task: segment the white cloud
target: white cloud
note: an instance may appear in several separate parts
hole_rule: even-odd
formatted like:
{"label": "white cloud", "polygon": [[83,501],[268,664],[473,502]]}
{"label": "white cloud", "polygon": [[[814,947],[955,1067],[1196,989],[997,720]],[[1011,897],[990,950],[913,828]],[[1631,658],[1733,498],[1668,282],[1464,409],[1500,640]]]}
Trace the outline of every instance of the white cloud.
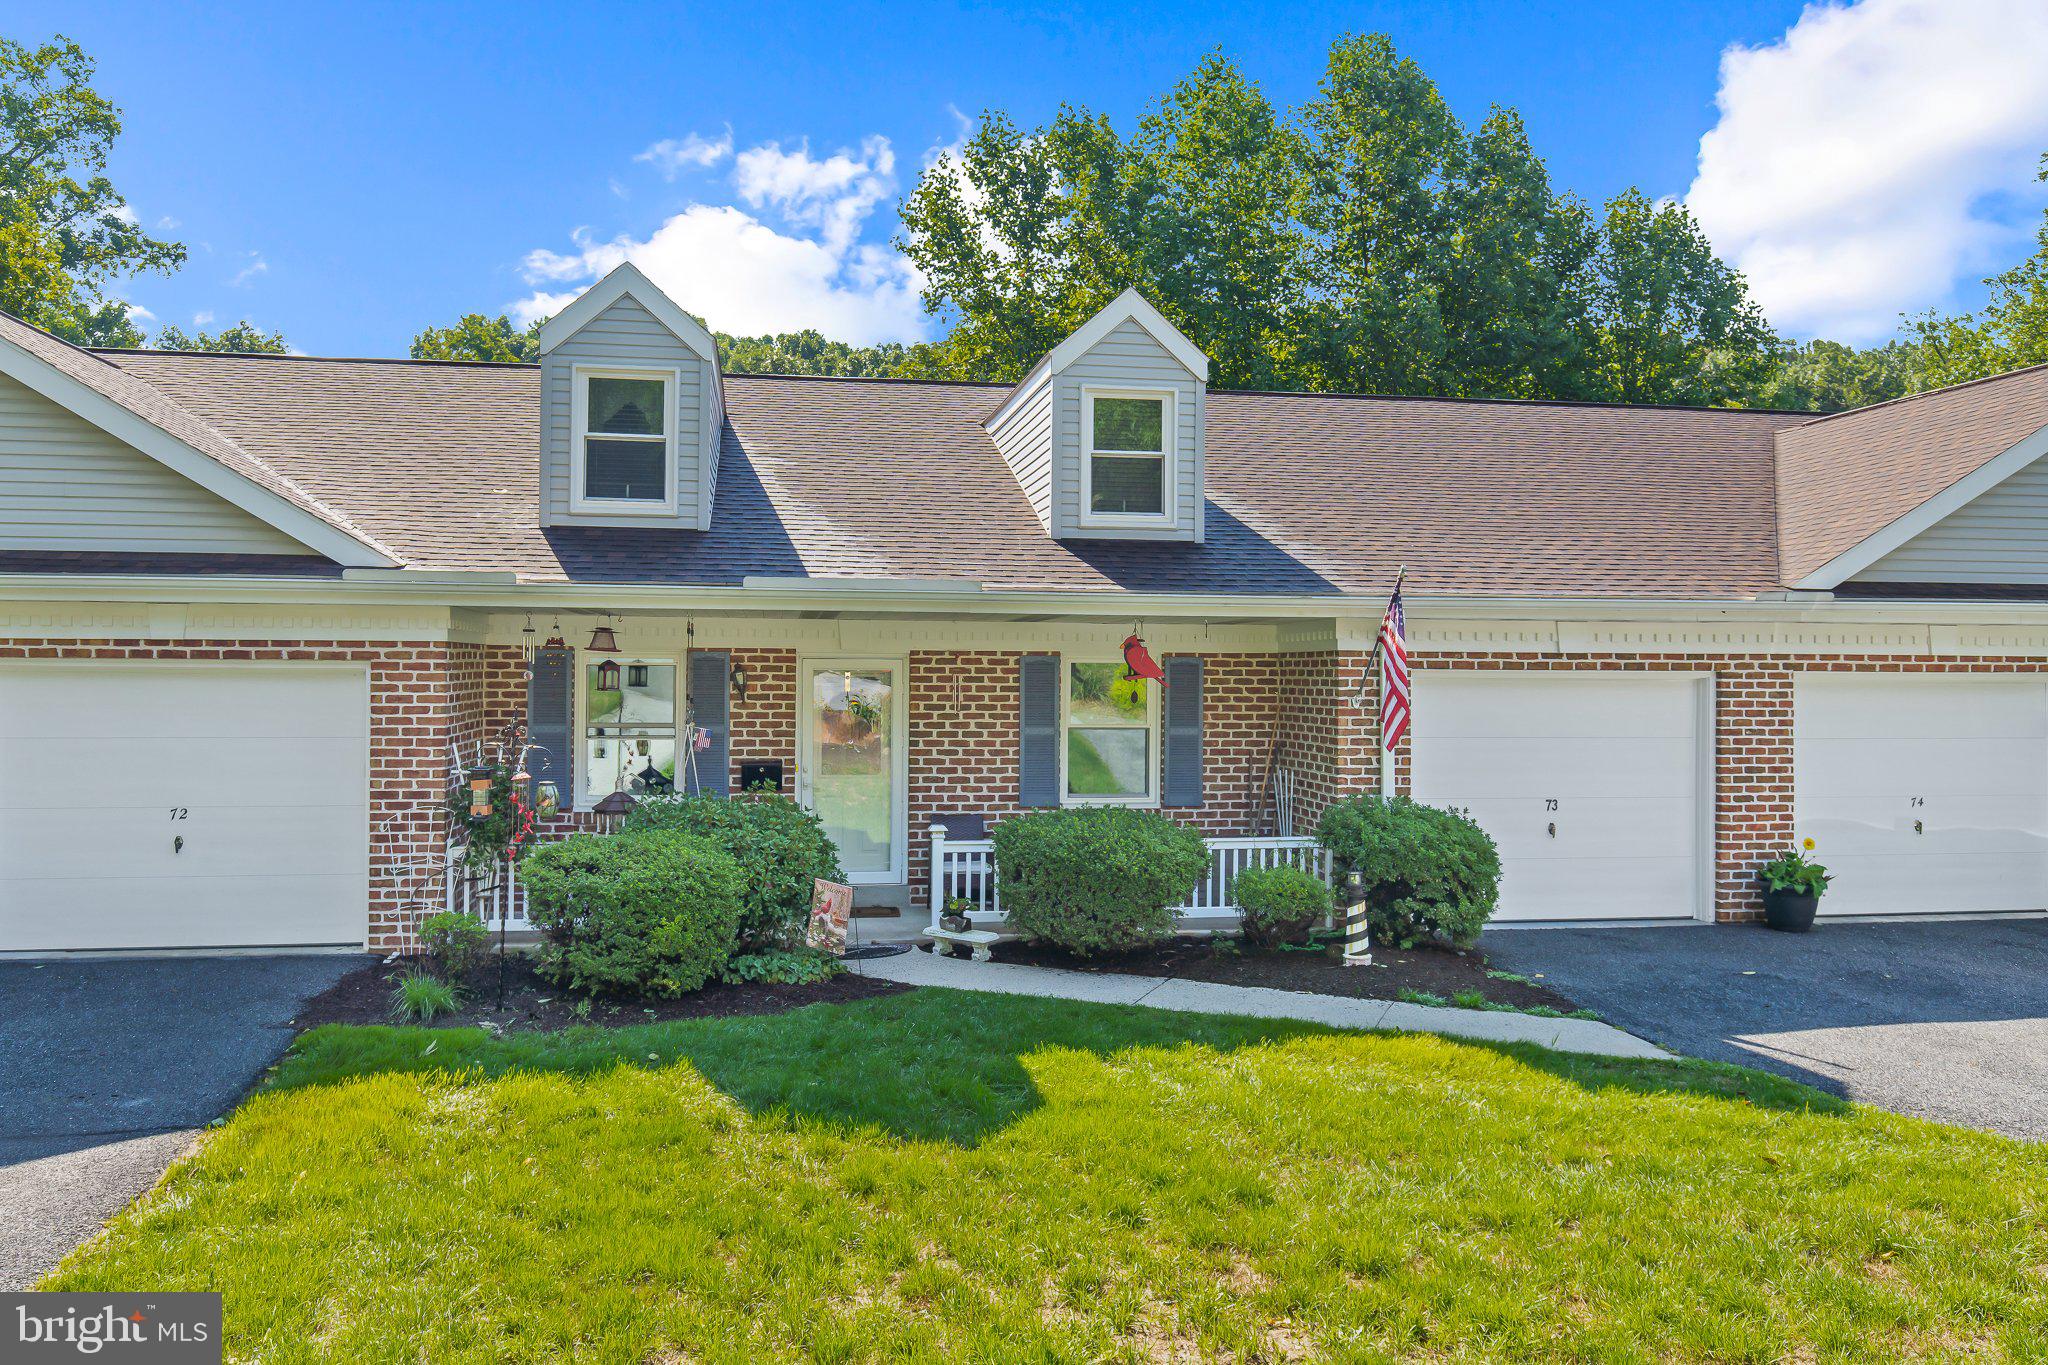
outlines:
{"label": "white cloud", "polygon": [[634,161],[650,163],[660,170],[665,179],[673,180],[682,171],[692,168],[702,169],[717,164],[731,154],[733,146],[732,131],[729,124],[717,140],[709,140],[694,132],[680,139],[664,139],[653,144],[634,157]]}
{"label": "white cloud", "polygon": [[192,325],[196,328],[202,328],[211,324],[215,319],[215,314],[208,310],[201,310],[194,313],[192,317]]}
{"label": "white cloud", "polygon": [[2031,231],[2040,197],[2032,181],[2048,141],[2048,5],[2038,0],[1865,0],[1853,5],[1813,4],[1775,44],[1728,48],[1721,59],[1718,124],[1701,139],[1698,172],[1685,201],[1721,255],[1742,269],[1771,321],[1795,335],[1867,342],[1893,333],[1900,313],[1942,305],[1957,285],[2011,262]]}
{"label": "white cloud", "polygon": [[527,282],[540,288],[509,306],[520,323],[560,310],[586,284],[629,259],[682,306],[704,317],[716,329],[742,335],[815,328],[829,337],[856,344],[924,339],[930,329],[917,299],[922,280],[911,263],[880,242],[862,240],[876,211],[895,192],[895,156],[886,138],[872,137],[859,147],[819,159],[803,144],[790,151],[775,142],[748,149],[735,158],[731,184],[742,205],[694,202],[669,218],[644,239],[626,235],[600,241],[587,228],[574,231],[570,252],[535,249],[522,262]]}
{"label": "white cloud", "polygon": [[251,252],[247,262],[228,282],[231,287],[243,287],[251,283],[257,278],[267,273],[269,269],[268,263],[259,253]]}
{"label": "white cloud", "polygon": [[144,306],[134,302],[123,300],[123,305],[131,318],[139,323],[154,321],[157,316],[153,311]]}

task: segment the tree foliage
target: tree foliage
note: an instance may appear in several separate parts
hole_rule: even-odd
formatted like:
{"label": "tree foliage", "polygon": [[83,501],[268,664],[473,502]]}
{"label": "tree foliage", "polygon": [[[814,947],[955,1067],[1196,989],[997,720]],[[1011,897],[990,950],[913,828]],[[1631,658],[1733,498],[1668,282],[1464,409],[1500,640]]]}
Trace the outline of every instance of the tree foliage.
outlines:
{"label": "tree foliage", "polygon": [[[2048,363],[2048,211],[2044,211],[2033,254],[2009,269],[1984,281],[1990,294],[1981,312],[1944,316],[1932,312],[1914,320],[1913,331],[1921,347],[1927,387],[1957,383],[2026,366]],[[2048,183],[2048,155],[2043,155],[2037,178]]]}
{"label": "tree foliage", "polygon": [[538,358],[539,332],[543,320],[537,319],[524,329],[517,328],[504,314],[493,317],[474,313],[465,315],[450,327],[427,327],[416,336],[409,349],[412,359],[498,362],[502,363],[529,362]]}
{"label": "tree foliage", "polygon": [[200,330],[190,335],[174,325],[161,328],[153,344],[156,349],[182,351],[255,354],[286,354],[290,350],[281,333],[265,333],[246,318],[214,334]]}
{"label": "tree foliage", "polygon": [[0,307],[81,345],[140,345],[141,338],[125,304],[107,295],[108,284],[138,272],[170,273],[185,261],[183,246],[149,237],[105,174],[108,153],[122,126],[120,110],[90,87],[95,65],[76,43],[60,37],[37,48],[0,38]]}
{"label": "tree foliage", "polygon": [[1106,118],[1067,106],[1047,126],[1026,132],[999,111],[985,114],[957,152],[930,165],[903,206],[901,246],[924,274],[926,309],[954,323],[944,340],[913,348],[905,369],[937,378],[1013,379],[1123,288],[1135,286],[1210,354],[1219,386],[1475,396],[1715,403],[1742,402],[1772,372],[1778,344],[1738,274],[1717,258],[1685,209],[1628,190],[1597,212],[1553,187],[1517,113],[1498,108],[1474,130],[1462,124],[1428,76],[1380,36],[1335,43],[1316,99],[1284,115],[1222,54],[1211,54],[1125,137]]}
{"label": "tree foliage", "polygon": [[1823,339],[1789,349],[1782,357],[1778,368],[1758,397],[1762,407],[1829,412],[1864,406],[1908,395],[1928,387],[1923,348],[1914,342],[1895,341],[1862,349]]}
{"label": "tree foliage", "polygon": [[[813,328],[797,332],[746,337],[713,332],[725,372],[867,377],[891,376],[903,363],[907,349],[898,343],[861,347],[826,339]],[[428,327],[416,336],[409,351],[413,359],[508,362],[533,362],[539,358],[539,333],[545,319],[537,319],[521,330],[505,315],[467,314],[451,327]]]}

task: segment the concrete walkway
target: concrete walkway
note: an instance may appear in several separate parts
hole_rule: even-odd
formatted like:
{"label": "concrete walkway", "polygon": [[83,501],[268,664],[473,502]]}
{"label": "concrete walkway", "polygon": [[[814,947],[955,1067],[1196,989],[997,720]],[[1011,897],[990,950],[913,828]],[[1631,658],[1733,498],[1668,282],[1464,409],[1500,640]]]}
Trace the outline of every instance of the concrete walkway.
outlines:
{"label": "concrete walkway", "polygon": [[850,970],[876,978],[917,985],[1227,1015],[1300,1020],[1349,1029],[1421,1032],[1489,1041],[1534,1043],[1560,1051],[1658,1060],[1671,1054],[1622,1030],[1597,1021],[1439,1007],[1149,976],[1084,972],[997,962],[980,963],[913,950],[910,954],[848,963]]}

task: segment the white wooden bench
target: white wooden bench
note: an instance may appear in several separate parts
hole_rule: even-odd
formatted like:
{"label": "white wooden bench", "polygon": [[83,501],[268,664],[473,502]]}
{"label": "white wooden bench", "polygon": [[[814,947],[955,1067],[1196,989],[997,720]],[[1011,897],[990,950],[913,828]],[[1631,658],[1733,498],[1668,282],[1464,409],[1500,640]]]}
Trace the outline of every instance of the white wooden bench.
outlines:
{"label": "white wooden bench", "polygon": [[928,928],[921,933],[933,941],[933,953],[939,956],[953,956],[961,948],[971,949],[971,960],[981,962],[990,961],[992,946],[1003,939],[1004,935],[988,930],[953,931],[941,928]]}

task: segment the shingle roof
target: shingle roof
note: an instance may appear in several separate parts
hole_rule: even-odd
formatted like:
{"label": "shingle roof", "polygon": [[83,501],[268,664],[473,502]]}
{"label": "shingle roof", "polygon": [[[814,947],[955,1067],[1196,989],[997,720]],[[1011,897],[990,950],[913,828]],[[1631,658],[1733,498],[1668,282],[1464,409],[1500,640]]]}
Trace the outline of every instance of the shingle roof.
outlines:
{"label": "shingle roof", "polygon": [[1417,593],[1742,596],[1777,585],[1771,437],[1798,414],[1216,392],[1208,400],[1207,541],[1202,546],[1049,539],[981,426],[1008,386],[729,375],[720,481],[711,531],[542,528],[537,521],[538,374],[535,367],[136,352],[104,353],[395,550],[411,568],[514,570],[529,580],[735,584],[748,575],[966,578],[992,589],[1287,594],[1380,593],[1403,564]]}
{"label": "shingle roof", "polygon": [[2037,366],[1826,417],[1788,428],[1777,436],[1782,575],[1789,585],[1797,582],[2048,424],[2048,366]]}
{"label": "shingle roof", "polygon": [[284,475],[239,446],[222,431],[197,418],[164,393],[115,360],[70,344],[6,313],[0,311],[0,339],[11,343],[63,374],[237,474],[349,536],[376,546],[344,513],[319,501]]}

